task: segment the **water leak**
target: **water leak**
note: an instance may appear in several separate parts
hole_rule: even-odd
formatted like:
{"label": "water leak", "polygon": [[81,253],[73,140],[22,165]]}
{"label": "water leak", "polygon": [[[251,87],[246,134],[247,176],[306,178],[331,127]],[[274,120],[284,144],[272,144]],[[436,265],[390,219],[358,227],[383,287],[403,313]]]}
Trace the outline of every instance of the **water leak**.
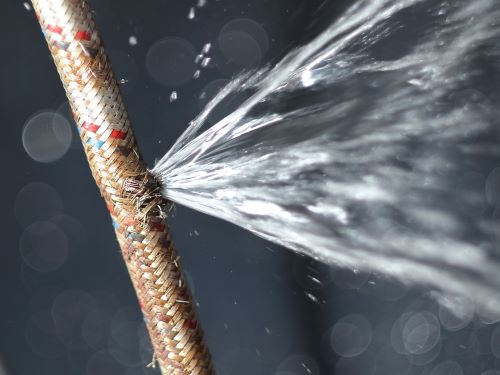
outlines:
{"label": "water leak", "polygon": [[[500,83],[500,11],[495,0],[457,1],[407,0],[358,0],[313,40],[288,53],[278,64],[239,75],[228,83],[203,110],[152,171],[163,181],[165,197],[175,202],[237,224],[264,238],[324,262],[359,271],[379,273],[405,282],[429,285],[453,295],[467,295],[480,311],[500,311],[500,275],[498,217],[495,208],[500,199],[500,189],[495,189],[495,168],[500,165],[499,130],[496,86]],[[226,101],[243,93],[246,101],[206,130],[207,118]],[[427,319],[417,327],[428,327]]]}

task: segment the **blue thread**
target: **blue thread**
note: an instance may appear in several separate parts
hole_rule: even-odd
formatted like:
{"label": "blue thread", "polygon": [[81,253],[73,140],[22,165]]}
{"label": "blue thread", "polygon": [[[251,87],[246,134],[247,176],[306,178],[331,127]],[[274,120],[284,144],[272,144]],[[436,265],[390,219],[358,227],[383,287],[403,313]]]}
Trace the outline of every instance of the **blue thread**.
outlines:
{"label": "blue thread", "polygon": [[68,46],[69,48],[69,43],[59,42],[57,42],[57,44],[61,49],[66,50],[67,50]]}
{"label": "blue thread", "polygon": [[100,149],[103,145],[106,142],[95,139],[88,139],[87,142],[89,144],[95,148]]}
{"label": "blue thread", "polygon": [[142,241],[144,240],[145,236],[138,233],[129,233],[128,237],[131,238],[135,241],[143,242]]}

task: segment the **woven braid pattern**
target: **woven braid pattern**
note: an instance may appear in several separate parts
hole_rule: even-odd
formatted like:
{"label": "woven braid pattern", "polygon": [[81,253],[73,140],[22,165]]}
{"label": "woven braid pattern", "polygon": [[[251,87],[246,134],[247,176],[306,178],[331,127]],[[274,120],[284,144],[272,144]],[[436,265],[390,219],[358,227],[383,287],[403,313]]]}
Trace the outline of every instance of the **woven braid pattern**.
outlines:
{"label": "woven braid pattern", "polygon": [[118,240],[140,304],[158,362],[164,375],[210,375],[214,373],[209,354],[204,342],[201,330],[195,318],[193,305],[164,219],[167,202],[161,197],[158,183],[149,172],[140,156],[119,89],[87,4],[81,0],[33,0],[32,2],[72,108],[92,173],[109,210]]}

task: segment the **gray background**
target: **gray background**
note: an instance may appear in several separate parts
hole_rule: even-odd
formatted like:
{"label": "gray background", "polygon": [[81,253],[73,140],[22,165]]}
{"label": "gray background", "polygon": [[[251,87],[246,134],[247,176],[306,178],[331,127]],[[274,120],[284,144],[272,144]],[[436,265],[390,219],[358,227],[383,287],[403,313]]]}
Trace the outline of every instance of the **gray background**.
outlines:
{"label": "gray background", "polygon": [[[2,45],[0,115],[2,132],[0,155],[4,161],[0,187],[2,248],[0,254],[0,337],[1,375],[86,374],[91,375],[138,374],[155,372],[144,366],[151,361],[151,351],[126,271],[121,259],[108,214],[92,179],[74,128],[72,145],[65,155],[51,163],[36,163],[24,150],[22,140],[23,128],[34,114],[42,110],[57,111],[71,121],[64,93],[32,10],[26,10],[21,1],[2,1],[0,6]],[[456,360],[465,374],[477,374],[498,364],[491,352],[493,336],[491,327],[482,328],[472,323],[463,331],[442,333],[443,342],[430,360],[412,360],[398,354],[391,345],[390,333],[396,319],[405,311],[430,311],[439,316],[439,308],[419,290],[409,291],[401,285],[366,274],[333,269],[273,245],[229,224],[178,206],[175,216],[170,221],[174,237],[197,302],[200,319],[219,374],[257,375],[324,374],[427,374],[442,360]],[[276,60],[292,47],[309,39],[329,20],[338,15],[347,2],[332,1],[316,12],[322,1],[274,0],[247,2],[230,0],[208,1],[204,7],[196,9],[196,19],[188,20],[189,9],[197,2],[164,0],[138,1],[95,0],[90,2],[119,80],[123,79],[124,98],[144,157],[150,165],[164,154],[201,107],[223,82],[239,71]],[[182,38],[197,54],[207,42],[212,43],[211,62],[198,78],[176,85],[169,84],[167,75],[152,73],[146,62],[148,53],[158,40],[171,36]],[[60,247],[58,266],[49,272],[43,272],[23,257],[28,229],[36,222],[46,223],[62,240],[47,244]],[[331,346],[332,328],[338,319],[353,313],[367,321],[362,332],[347,332],[341,341],[360,348],[365,340],[369,346],[358,356],[338,356]],[[240,30],[225,42],[220,42],[224,26],[242,18],[256,22],[261,29]],[[169,60],[183,74],[195,69],[191,62],[179,68],[177,63],[186,57]],[[247,42],[243,50],[237,38],[242,31]],[[178,99],[170,103],[172,90],[178,92]],[[137,46],[129,43],[130,35],[137,38]]]}

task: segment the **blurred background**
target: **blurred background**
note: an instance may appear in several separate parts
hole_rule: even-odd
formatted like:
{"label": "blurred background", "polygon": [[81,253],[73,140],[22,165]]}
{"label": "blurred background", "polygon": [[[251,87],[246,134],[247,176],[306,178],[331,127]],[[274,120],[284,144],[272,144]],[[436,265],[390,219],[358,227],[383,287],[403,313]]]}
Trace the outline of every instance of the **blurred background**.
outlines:
{"label": "blurred background", "polygon": [[[114,236],[111,221],[92,179],[60,81],[29,2],[5,1],[0,3],[2,42],[0,113],[2,132],[0,155],[5,162],[0,192],[2,248],[0,254],[0,375],[52,374],[127,375],[159,373],[152,365],[152,352],[136,300]],[[405,287],[397,282],[354,270],[339,270],[266,242],[232,225],[178,206],[169,223],[198,306],[199,316],[219,375],[391,375],[420,374],[443,375],[500,375],[500,358],[500,317],[476,316],[472,303],[462,303],[463,310],[452,312],[436,304],[426,290]],[[128,0],[90,0],[90,4],[115,69],[143,156],[150,166],[165,153],[189,123],[228,80],[240,71],[275,62],[293,47],[305,43],[342,12],[350,1],[294,0],[237,1],[233,0],[151,0],[146,3]],[[230,101],[221,110],[220,116],[232,110]]]}

